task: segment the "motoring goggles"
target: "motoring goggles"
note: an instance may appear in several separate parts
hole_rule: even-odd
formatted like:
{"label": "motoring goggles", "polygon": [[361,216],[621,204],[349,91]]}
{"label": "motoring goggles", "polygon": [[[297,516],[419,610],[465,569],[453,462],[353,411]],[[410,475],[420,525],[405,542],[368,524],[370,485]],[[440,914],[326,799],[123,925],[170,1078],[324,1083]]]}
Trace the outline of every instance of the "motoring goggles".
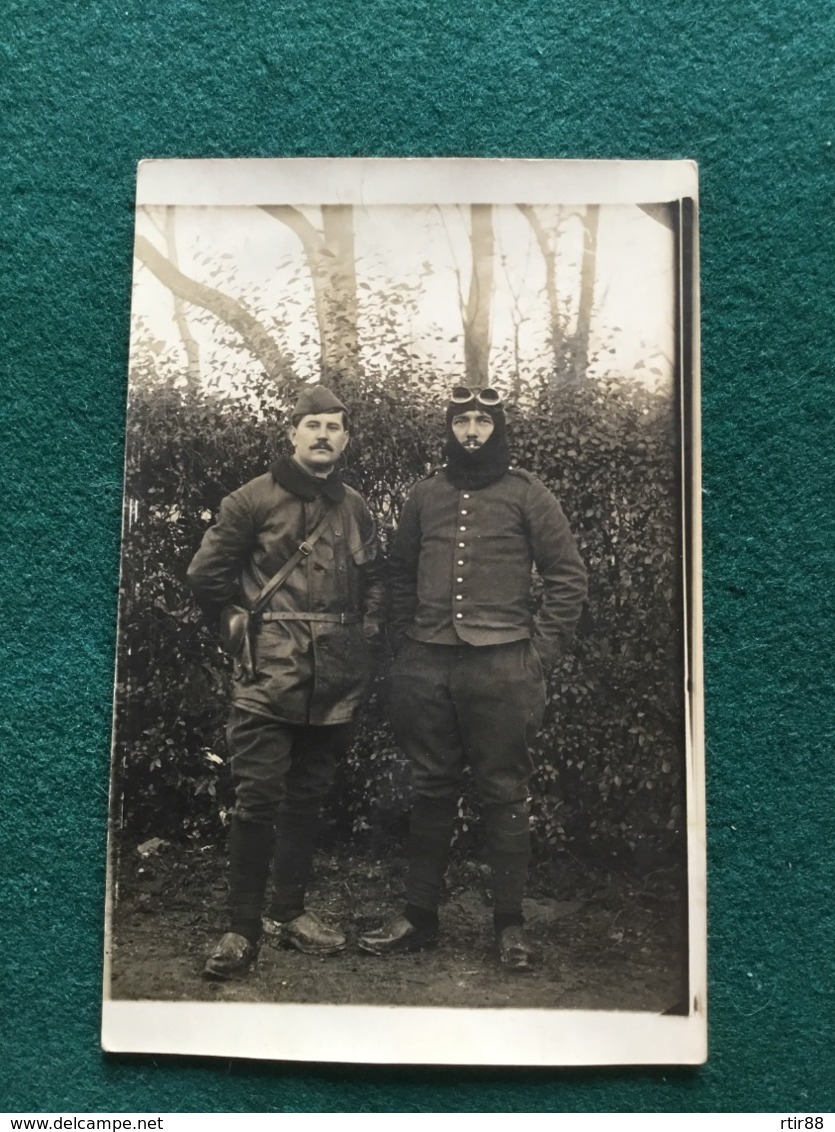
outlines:
{"label": "motoring goggles", "polygon": [[474,400],[483,405],[493,407],[501,404],[501,395],[494,389],[488,387],[476,392],[465,386],[456,386],[450,395],[450,400],[452,404],[462,405]]}

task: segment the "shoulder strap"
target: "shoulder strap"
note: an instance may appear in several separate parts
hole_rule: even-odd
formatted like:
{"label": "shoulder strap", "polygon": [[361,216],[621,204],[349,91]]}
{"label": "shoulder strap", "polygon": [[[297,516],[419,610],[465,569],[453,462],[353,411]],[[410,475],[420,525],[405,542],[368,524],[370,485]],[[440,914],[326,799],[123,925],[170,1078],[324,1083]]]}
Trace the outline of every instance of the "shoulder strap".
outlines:
{"label": "shoulder strap", "polygon": [[301,543],[294,553],[271,579],[266,583],[259,593],[251,609],[252,614],[260,613],[275,592],[283,585],[287,578],[304,557],[308,556],[323,533],[330,520],[330,508],[306,541]]}

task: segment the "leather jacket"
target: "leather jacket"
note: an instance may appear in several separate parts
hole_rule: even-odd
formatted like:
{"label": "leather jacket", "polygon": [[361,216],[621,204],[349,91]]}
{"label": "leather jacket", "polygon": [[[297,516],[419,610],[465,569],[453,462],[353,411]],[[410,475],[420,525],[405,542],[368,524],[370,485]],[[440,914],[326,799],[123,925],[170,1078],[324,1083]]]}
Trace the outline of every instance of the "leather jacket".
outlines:
{"label": "leather jacket", "polygon": [[[261,589],[312,533],[326,513],[331,517],[309,556],[303,558],[264,608],[265,618],[256,620],[253,642],[257,678],[251,683],[235,681],[232,702],[242,709],[290,723],[325,725],[349,722],[362,700],[371,671],[369,642],[379,631],[385,612],[385,583],[375,524],[362,497],[332,473],[325,494],[293,461],[281,460],[269,472],[249,482],[222,500],[217,522],[206,533],[186,575],[197,599],[211,617],[231,603],[250,609]],[[336,615],[324,620],[273,619],[268,615],[306,613]]]}

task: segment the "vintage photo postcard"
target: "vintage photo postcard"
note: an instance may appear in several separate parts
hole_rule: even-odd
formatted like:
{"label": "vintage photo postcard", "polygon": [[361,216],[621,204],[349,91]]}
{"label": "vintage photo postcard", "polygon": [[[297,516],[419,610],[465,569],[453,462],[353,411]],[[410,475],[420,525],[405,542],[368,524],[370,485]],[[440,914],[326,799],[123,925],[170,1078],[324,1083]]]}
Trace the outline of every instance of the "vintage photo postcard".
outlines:
{"label": "vintage photo postcard", "polygon": [[697,170],[690,162],[304,159],[143,161],[138,174],[117,665],[115,686],[102,1041],[106,1051],[335,1062],[497,1065],[696,1064],[706,1059],[706,923],[699,448]]}

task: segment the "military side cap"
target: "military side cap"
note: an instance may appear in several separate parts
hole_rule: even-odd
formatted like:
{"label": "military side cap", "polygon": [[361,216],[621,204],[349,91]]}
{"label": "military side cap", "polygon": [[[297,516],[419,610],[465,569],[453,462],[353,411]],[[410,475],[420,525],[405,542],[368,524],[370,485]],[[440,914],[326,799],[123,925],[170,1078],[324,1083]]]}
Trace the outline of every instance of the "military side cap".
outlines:
{"label": "military side cap", "polygon": [[348,414],[347,408],[335,395],[332,391],[322,385],[309,386],[302,392],[291,414],[294,421],[308,415],[341,412]]}

